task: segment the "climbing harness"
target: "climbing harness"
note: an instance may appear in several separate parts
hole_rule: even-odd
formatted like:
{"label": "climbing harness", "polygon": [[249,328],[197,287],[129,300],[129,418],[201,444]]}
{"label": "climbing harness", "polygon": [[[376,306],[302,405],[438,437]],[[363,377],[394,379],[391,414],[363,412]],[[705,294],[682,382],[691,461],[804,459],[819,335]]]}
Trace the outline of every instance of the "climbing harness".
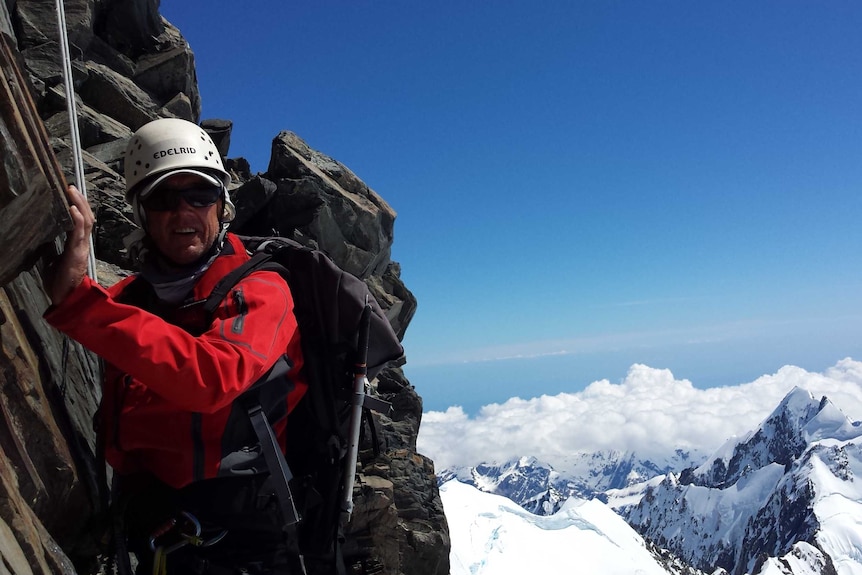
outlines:
{"label": "climbing harness", "polygon": [[[72,74],[71,59],[69,49],[68,37],[63,0],[56,0],[56,9],[58,17],[58,23],[62,64],[68,115],[69,119],[75,177],[79,191],[87,198],[86,184],[78,123]],[[90,234],[89,245],[88,275],[95,281],[97,280],[93,238]]]}
{"label": "climbing harness", "polygon": [[[224,530],[210,539],[201,538],[202,527],[198,519],[189,512],[181,511],[179,518],[172,518],[153,531],[149,540],[149,547],[153,554],[153,575],[167,575],[167,555],[179,549],[188,545],[202,548],[211,546],[219,542],[227,535],[228,531]],[[160,543],[169,536],[173,536],[174,542],[170,544],[164,544]]]}

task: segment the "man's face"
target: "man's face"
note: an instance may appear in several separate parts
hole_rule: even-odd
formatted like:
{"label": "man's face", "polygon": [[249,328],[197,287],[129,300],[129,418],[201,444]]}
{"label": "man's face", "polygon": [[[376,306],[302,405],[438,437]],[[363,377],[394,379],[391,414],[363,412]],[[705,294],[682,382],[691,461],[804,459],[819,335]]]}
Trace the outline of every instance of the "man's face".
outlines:
{"label": "man's face", "polygon": [[[172,209],[152,209],[147,206],[147,201],[143,202],[146,212],[147,232],[160,252],[171,261],[180,265],[193,263],[206,253],[214,243],[221,229],[219,218],[223,208],[221,199],[210,205],[198,207],[189,204],[186,199],[180,199]],[[199,189],[212,189],[212,184],[197,176],[190,174],[178,174],[163,181],[152,194],[178,194],[183,191]]]}

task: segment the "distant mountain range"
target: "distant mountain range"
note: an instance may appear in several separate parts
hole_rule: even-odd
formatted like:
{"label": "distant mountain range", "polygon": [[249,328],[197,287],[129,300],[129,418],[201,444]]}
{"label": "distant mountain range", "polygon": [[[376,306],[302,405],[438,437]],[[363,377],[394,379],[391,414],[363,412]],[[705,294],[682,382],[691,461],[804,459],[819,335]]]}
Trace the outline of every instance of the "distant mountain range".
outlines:
{"label": "distant mountain range", "polygon": [[[531,513],[548,516],[558,514],[572,504],[563,504],[570,499],[598,499],[614,509],[637,532],[670,573],[708,573],[712,575],[859,575],[862,569],[862,425],[849,419],[825,397],[818,399],[796,387],[757,428],[729,442],[709,457],[680,450],[661,461],[643,460],[631,452],[577,453],[555,467],[527,456],[501,464],[447,470],[439,474],[441,483],[454,479],[489,493],[505,496]],[[453,556],[460,546],[453,536]],[[598,568],[594,573],[610,572]]]}
{"label": "distant mountain range", "polygon": [[437,475],[440,485],[452,479],[474,486],[482,491],[507,497],[528,511],[540,515],[551,515],[559,510],[563,502],[572,497],[588,499],[597,498],[607,501],[604,495],[608,490],[620,489],[639,484],[657,476],[682,471],[705,460],[705,455],[693,454],[689,451],[677,450],[674,454],[658,462],[639,458],[632,452],[620,451],[580,452],[570,455],[567,460],[556,465],[540,461],[533,457],[522,457],[498,465],[484,464],[473,467],[463,467],[444,470]]}

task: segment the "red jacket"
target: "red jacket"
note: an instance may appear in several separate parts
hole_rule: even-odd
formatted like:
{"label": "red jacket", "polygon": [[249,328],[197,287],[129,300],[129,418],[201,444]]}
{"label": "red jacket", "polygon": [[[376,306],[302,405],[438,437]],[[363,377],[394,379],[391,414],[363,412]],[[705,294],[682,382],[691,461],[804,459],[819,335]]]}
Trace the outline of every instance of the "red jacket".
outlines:
{"label": "red jacket", "polygon": [[[262,271],[251,274],[237,284],[216,311],[212,322],[198,336],[182,319],[175,325],[148,311],[117,301],[134,276],[106,290],[88,278],[59,305],[47,310],[45,320],[107,361],[101,410],[107,462],[120,474],[147,471],[176,489],[196,480],[216,477],[224,472],[236,458],[231,440],[249,429],[247,413],[233,401],[286,355],[291,365],[283,384],[286,396],[281,415],[293,409],[308,387],[301,373],[302,361],[299,333],[293,310],[293,300],[285,280],[276,272]],[[223,276],[250,258],[238,237],[228,233],[225,248],[194,286],[194,300],[203,300]],[[285,420],[272,421],[281,442],[285,445]],[[257,442],[251,433],[250,446]]]}

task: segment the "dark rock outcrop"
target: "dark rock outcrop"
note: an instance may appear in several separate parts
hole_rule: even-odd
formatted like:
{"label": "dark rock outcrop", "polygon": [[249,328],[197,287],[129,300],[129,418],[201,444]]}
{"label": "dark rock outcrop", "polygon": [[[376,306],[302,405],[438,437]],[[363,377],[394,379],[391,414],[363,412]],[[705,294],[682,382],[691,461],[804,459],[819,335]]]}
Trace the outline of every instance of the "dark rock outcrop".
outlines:
{"label": "dark rock outcrop", "polygon": [[[91,573],[99,571],[96,520],[98,496],[94,435],[91,422],[99,401],[98,359],[47,326],[40,316],[49,304],[42,286],[45,264],[33,265],[34,254],[58,252],[53,239],[69,222],[56,193],[29,206],[32,216],[20,224],[35,226],[27,257],[13,263],[0,288],[0,565],[10,574]],[[89,200],[98,217],[95,241],[99,281],[108,286],[128,271],[121,240],[134,226],[123,192],[122,162],[126,141],[135,128],[156,117],[177,117],[200,122],[200,101],[195,74],[194,55],[179,31],[158,14],[158,0],[65,0]],[[298,136],[285,130],[276,135],[268,172],[252,175],[244,158],[224,159],[235,180],[231,187],[239,212],[234,228],[244,233],[285,235],[326,251],[337,263],[366,281],[402,337],[417,306],[414,297],[400,279],[400,266],[390,258],[395,211],[345,166],[306,145]],[[391,417],[376,416],[380,454],[369,445],[362,451],[352,521],[347,527],[345,550],[357,565],[374,574],[448,574],[448,533],[431,461],[416,452],[416,438],[421,418],[421,400],[398,366],[386,369],[374,383],[375,392],[396,407]],[[72,166],[54,3],[20,0],[0,5],[0,33],[7,34],[21,64],[60,165]],[[33,179],[38,170],[26,162],[13,170],[0,199],[51,186]],[[225,157],[229,153],[232,122],[219,119],[202,122]],[[0,142],[7,157],[13,141]],[[35,218],[50,213],[46,223]]]}

